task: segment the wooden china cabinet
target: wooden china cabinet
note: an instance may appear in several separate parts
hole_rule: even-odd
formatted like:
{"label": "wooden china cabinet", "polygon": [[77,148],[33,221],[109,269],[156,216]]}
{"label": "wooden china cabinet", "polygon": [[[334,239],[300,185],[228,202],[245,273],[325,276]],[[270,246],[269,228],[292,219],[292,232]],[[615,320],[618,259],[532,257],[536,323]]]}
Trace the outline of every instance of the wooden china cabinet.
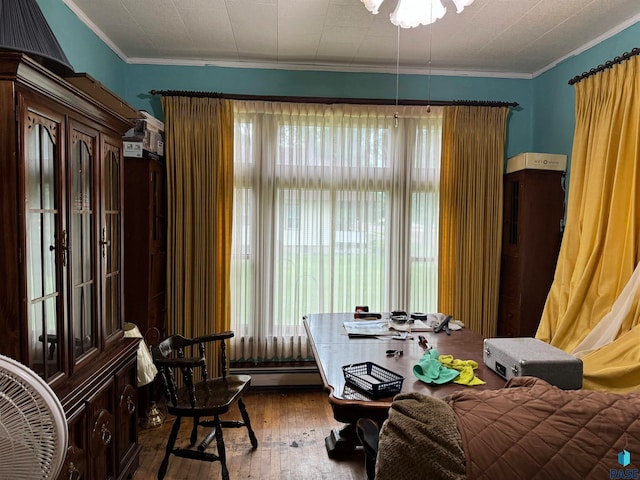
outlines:
{"label": "wooden china cabinet", "polygon": [[137,468],[140,449],[137,439],[136,353],[139,339],[123,338],[122,224],[123,186],[122,135],[131,125],[125,116],[21,53],[0,52],[0,169],[3,178],[0,193],[1,224],[0,273],[3,283],[0,298],[0,321],[4,328],[0,340],[0,353],[14,358],[29,366],[48,382],[60,399],[67,417],[70,435],[66,460],[60,479],[130,479]]}

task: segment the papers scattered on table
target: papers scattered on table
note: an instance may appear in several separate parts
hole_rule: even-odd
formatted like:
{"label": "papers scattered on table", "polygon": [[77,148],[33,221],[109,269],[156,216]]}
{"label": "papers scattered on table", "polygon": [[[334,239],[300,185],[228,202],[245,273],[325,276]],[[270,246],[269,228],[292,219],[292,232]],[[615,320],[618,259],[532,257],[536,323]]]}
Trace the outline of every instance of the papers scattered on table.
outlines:
{"label": "papers scattered on table", "polygon": [[360,336],[373,337],[387,335],[396,335],[397,332],[431,331],[434,329],[420,320],[415,320],[413,324],[404,323],[400,324],[387,319],[380,320],[365,320],[344,322],[344,327],[347,333],[351,337],[356,337]]}
{"label": "papers scattered on table", "polygon": [[383,319],[385,320],[370,320],[352,321],[344,322],[344,327],[347,333],[350,337],[355,336],[377,337],[375,336],[394,334],[388,327],[389,320]]}
{"label": "papers scattered on table", "polygon": [[397,331],[410,332],[408,331],[415,332],[433,331],[433,327],[421,320],[415,319],[412,324],[408,321],[404,323],[399,323],[391,321],[388,322],[388,327],[393,330]]}
{"label": "papers scattered on table", "polygon": [[[395,335],[399,332],[429,332],[434,330],[446,316],[441,313],[434,313],[432,314],[427,314],[427,319],[423,320],[415,319],[411,324],[410,321],[400,323],[392,320],[389,317],[381,319],[367,320],[363,319],[344,322],[344,327],[347,333],[351,337],[374,337],[390,335]],[[460,330],[463,326],[462,322],[455,320],[451,320],[449,324],[450,330]]]}

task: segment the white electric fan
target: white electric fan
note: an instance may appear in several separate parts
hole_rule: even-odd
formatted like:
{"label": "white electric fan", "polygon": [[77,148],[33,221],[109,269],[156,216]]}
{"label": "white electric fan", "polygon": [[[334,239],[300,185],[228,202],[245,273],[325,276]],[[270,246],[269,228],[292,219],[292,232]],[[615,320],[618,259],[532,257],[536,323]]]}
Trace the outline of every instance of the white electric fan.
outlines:
{"label": "white electric fan", "polygon": [[21,479],[30,480],[56,478],[62,467],[66,452],[68,437],[68,428],[65,415],[61,403],[46,382],[33,371],[24,365],[6,356],[0,355],[0,479]]}

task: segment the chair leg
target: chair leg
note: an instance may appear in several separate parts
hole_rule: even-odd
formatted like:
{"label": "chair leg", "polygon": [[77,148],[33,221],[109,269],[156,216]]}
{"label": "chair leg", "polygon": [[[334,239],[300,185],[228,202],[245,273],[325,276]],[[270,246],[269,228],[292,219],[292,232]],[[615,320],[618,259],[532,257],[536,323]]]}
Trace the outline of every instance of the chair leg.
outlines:
{"label": "chair leg", "polygon": [[180,426],[181,421],[181,417],[177,416],[172,427],[165,451],[165,455],[161,463],[157,476],[158,480],[162,480],[166,474],[169,458],[174,448]]}
{"label": "chair leg", "polygon": [[190,437],[190,446],[193,447],[197,441],[197,429],[200,421],[200,417],[194,417],[193,420],[193,425]]}
{"label": "chair leg", "polygon": [[258,441],[252,428],[249,416],[245,406],[242,399],[238,399],[238,406],[244,423],[247,428],[251,444],[253,449],[256,449],[258,445]]}
{"label": "chair leg", "polygon": [[[219,428],[215,428],[215,434],[217,446],[217,454],[219,458],[221,465],[222,480],[229,480],[229,473],[227,468],[226,459],[226,453],[223,436],[222,428],[218,427]],[[216,424],[219,424],[219,419],[218,415],[215,415],[215,420]]]}
{"label": "chair leg", "polygon": [[357,420],[356,427],[357,435],[364,448],[367,479],[372,480],[375,478],[375,470],[379,441],[379,427],[372,419],[362,418]]}

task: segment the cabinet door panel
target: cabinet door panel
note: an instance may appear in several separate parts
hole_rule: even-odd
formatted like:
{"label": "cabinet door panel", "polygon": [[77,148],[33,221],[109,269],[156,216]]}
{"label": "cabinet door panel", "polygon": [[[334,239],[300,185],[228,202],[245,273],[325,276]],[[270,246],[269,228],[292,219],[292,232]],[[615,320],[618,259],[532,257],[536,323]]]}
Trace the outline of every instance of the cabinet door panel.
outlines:
{"label": "cabinet door panel", "polygon": [[163,166],[158,162],[150,162],[150,194],[151,234],[151,241],[150,245],[153,250],[163,250],[166,243],[165,187]]}
{"label": "cabinet door panel", "polygon": [[66,233],[63,228],[61,209],[61,190],[59,180],[61,165],[59,143],[59,135],[63,128],[60,120],[28,109],[25,111],[24,144],[26,151],[25,174],[25,198],[27,285],[27,309],[29,340],[29,365],[43,378],[50,379],[62,370],[62,352],[59,342],[64,301],[61,267],[66,261]]}
{"label": "cabinet door panel", "polygon": [[122,260],[121,256],[122,240],[122,167],[121,149],[116,142],[112,143],[105,141],[104,147],[103,172],[102,182],[104,193],[104,213],[101,243],[104,287],[103,291],[104,305],[104,322],[105,336],[107,340],[122,328]]}
{"label": "cabinet door panel", "polygon": [[70,254],[69,284],[70,282],[71,325],[73,336],[72,352],[76,362],[89,353],[96,350],[99,346],[97,333],[98,317],[97,303],[96,232],[97,205],[96,192],[96,154],[97,132],[74,123],[72,131],[71,150],[68,169],[69,201]]}
{"label": "cabinet door panel", "polygon": [[58,479],[73,480],[84,480],[88,478],[87,473],[87,419],[86,410],[83,408],[68,420],[69,439],[67,452],[64,464]]}
{"label": "cabinet door panel", "polygon": [[[145,337],[162,338],[166,335],[165,318],[166,262],[166,208],[164,163],[145,151],[142,158],[127,157],[124,161],[125,171],[124,213],[125,235],[124,262],[125,267],[125,320],[136,324]],[[140,404],[146,409],[148,401]],[[142,396],[149,389],[142,389]]]}
{"label": "cabinet door panel", "polygon": [[137,423],[138,419],[137,408],[137,363],[134,359],[116,374],[116,381],[118,397],[118,407],[116,411],[116,421],[118,426],[117,433],[117,442],[116,449],[119,462],[118,469],[118,476],[121,477],[126,470],[135,470],[138,462],[131,464],[139,449],[137,434]]}
{"label": "cabinet door panel", "polygon": [[150,277],[149,281],[150,285],[150,289],[149,294],[151,298],[164,294],[166,287],[166,252],[154,252],[149,254],[150,256],[150,271],[149,273]]}
{"label": "cabinet door panel", "polygon": [[507,174],[504,179],[504,219],[500,289],[500,302],[498,324],[498,335],[503,336],[534,336],[538,327],[548,292],[553,278],[560,245],[560,227],[564,212],[563,172],[531,169],[518,171]]}
{"label": "cabinet door panel", "polygon": [[90,464],[91,478],[102,479],[110,479],[115,478],[115,452],[114,448],[115,422],[114,414],[115,410],[115,398],[114,381],[111,377],[96,395],[88,400],[88,409],[90,412],[89,421],[90,429],[89,440]]}
{"label": "cabinet door panel", "polygon": [[533,336],[529,333],[523,334],[521,330],[522,330],[520,310],[520,303],[517,298],[502,297],[499,309],[500,321],[498,325],[498,336],[514,337],[521,336]]}

